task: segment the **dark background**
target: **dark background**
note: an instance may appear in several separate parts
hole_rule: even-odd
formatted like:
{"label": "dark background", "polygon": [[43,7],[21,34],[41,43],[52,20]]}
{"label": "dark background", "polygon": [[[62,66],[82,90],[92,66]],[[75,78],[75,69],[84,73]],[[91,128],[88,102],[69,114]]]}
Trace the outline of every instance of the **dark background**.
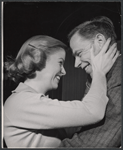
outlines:
{"label": "dark background", "polygon": [[[3,47],[3,56],[5,62],[6,56],[10,55],[16,57],[17,52],[25,41],[29,38],[36,35],[48,35],[58,39],[68,45],[68,41],[67,36],[68,34],[74,27],[87,20],[97,16],[102,15],[106,16],[110,18],[114,24],[116,33],[119,41],[121,40],[121,2],[4,2],[3,17],[3,42],[4,40]],[[81,69],[74,69],[74,59],[70,50],[67,54],[65,65],[65,68],[67,72],[66,76],[60,81],[58,89],[50,92],[49,94],[51,98],[57,98],[60,100],[64,100],[81,99],[84,93],[85,88],[86,76],[85,72]],[[5,79],[4,75],[4,95],[3,93],[4,98],[3,103],[10,94],[12,90],[14,90],[17,85],[15,83]],[[120,48],[120,45],[117,46]]]}

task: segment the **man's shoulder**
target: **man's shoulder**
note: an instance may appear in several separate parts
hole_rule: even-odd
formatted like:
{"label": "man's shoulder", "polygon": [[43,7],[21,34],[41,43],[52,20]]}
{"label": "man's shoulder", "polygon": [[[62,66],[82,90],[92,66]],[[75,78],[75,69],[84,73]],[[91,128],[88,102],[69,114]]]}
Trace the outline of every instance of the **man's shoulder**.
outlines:
{"label": "man's shoulder", "polygon": [[109,76],[113,75],[111,76],[117,75],[115,76],[120,75],[121,71],[121,62],[122,58],[123,57],[119,56],[111,69],[108,74],[108,76]]}

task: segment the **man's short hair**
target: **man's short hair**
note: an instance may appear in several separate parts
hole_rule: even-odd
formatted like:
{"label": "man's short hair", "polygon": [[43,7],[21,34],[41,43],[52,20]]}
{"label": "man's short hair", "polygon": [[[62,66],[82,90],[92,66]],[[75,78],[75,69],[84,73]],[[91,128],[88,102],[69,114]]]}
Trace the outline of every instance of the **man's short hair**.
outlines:
{"label": "man's short hair", "polygon": [[96,34],[100,33],[104,35],[106,39],[110,37],[111,37],[111,45],[115,42],[116,42],[117,37],[115,31],[114,26],[111,20],[107,17],[103,16],[98,16],[100,17],[97,17],[89,21],[87,21],[81,24],[76,27],[69,33],[68,38],[70,40],[72,36],[76,33],[77,33],[81,36],[85,38],[90,40],[91,39],[95,37],[96,35]]}

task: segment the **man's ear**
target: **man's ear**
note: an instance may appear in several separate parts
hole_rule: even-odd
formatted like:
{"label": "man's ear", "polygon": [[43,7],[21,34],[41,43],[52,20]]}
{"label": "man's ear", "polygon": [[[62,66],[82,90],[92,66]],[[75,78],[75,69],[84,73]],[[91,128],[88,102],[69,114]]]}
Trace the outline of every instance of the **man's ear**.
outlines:
{"label": "man's ear", "polygon": [[95,46],[94,51],[95,55],[99,53],[106,41],[105,36],[103,34],[99,33],[97,34],[96,35],[94,39],[94,48]]}
{"label": "man's ear", "polygon": [[102,48],[104,44],[106,41],[105,36],[103,34],[99,33],[95,36],[95,40],[96,44],[100,47],[98,48]]}

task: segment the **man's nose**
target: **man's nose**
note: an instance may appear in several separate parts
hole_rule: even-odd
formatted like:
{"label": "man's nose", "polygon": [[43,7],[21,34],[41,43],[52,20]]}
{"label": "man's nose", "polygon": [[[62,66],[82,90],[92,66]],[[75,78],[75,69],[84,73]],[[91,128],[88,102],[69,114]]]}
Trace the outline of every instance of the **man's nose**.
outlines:
{"label": "man's nose", "polygon": [[81,64],[82,63],[80,58],[78,57],[75,58],[75,63],[74,67],[77,68],[79,68]]}
{"label": "man's nose", "polygon": [[66,73],[65,68],[63,66],[61,71],[62,75],[65,75]]}

